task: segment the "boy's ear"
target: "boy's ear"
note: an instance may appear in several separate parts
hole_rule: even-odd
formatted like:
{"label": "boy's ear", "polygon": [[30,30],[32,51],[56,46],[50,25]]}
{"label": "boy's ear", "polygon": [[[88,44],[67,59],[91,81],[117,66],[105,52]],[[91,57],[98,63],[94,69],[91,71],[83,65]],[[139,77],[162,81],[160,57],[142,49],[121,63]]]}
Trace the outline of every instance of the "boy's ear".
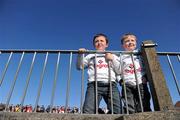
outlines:
{"label": "boy's ear", "polygon": [[121,46],[124,50],[125,47],[124,44],[121,44]]}
{"label": "boy's ear", "polygon": [[107,47],[110,45],[107,43],[106,46]]}

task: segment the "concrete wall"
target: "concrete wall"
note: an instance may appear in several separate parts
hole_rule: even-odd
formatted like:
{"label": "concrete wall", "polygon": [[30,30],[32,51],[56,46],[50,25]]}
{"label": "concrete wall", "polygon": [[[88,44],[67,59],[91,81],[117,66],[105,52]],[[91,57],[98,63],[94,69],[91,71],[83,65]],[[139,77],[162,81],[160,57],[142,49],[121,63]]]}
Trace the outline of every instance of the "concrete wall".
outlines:
{"label": "concrete wall", "polygon": [[176,111],[175,110],[171,111],[151,112],[139,113],[128,115],[110,115],[112,114],[106,115],[108,114],[91,115],[69,114],[62,114],[38,113],[24,113],[6,112],[0,112],[0,120],[180,120],[180,111]]}

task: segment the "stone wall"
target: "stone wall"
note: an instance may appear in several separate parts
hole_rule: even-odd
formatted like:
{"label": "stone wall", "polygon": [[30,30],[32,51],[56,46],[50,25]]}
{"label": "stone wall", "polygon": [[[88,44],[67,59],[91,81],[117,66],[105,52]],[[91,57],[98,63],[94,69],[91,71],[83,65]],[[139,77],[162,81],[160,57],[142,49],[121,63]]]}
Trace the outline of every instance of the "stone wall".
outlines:
{"label": "stone wall", "polygon": [[108,114],[110,115],[105,114],[93,115],[88,115],[82,114],[84,115],[78,114],[59,114],[51,113],[24,113],[6,112],[0,112],[0,120],[180,120],[180,111],[173,110],[169,111],[171,110],[167,111],[151,112],[138,113],[129,115],[114,115]]}

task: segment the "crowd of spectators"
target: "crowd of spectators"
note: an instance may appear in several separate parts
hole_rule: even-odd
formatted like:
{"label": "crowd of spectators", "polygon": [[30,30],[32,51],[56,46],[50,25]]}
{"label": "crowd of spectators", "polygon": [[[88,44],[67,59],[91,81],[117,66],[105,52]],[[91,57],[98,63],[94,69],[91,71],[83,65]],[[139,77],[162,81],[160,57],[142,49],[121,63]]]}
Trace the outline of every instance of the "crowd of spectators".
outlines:
{"label": "crowd of spectators", "polygon": [[[41,105],[37,105],[36,112],[42,113],[74,113],[74,114],[76,113],[80,113],[80,111],[78,107],[68,107],[66,111],[66,112],[65,111],[65,106],[55,106],[51,108],[50,105],[46,107],[43,105],[39,106]],[[8,112],[35,112],[35,108],[33,107],[32,107],[31,103],[30,105],[26,105],[21,108],[21,105],[19,104],[15,105],[11,104],[6,110]],[[108,109],[105,107],[101,107],[103,108],[99,108],[98,111],[99,114],[108,114]],[[176,110],[180,110],[180,101],[177,101],[175,105],[174,106]],[[4,111],[6,106],[5,104],[1,103],[0,104],[0,111]]]}
{"label": "crowd of spectators", "polygon": [[[51,108],[50,105],[46,107],[43,105],[37,105],[36,109],[34,108],[33,107],[30,103],[30,105],[21,106],[20,104],[14,105],[12,104],[7,107],[9,108],[6,108],[6,111],[11,112],[32,112],[47,113],[65,113],[65,110],[67,114],[68,113],[72,113],[76,114],[74,113],[79,113],[79,108],[77,107],[68,107],[66,110],[65,107],[63,106],[55,106]],[[0,111],[4,111],[6,106],[6,105],[1,103],[0,106]]]}
{"label": "crowd of spectators", "polygon": [[[31,112],[46,113],[71,113],[75,114],[80,113],[80,111],[78,107],[69,107],[66,109],[65,110],[65,106],[55,106],[51,108],[49,104],[46,108],[44,105],[37,105],[36,110],[35,109],[31,104],[23,106],[22,106],[19,104],[15,105],[11,104],[6,110],[8,112],[29,112],[27,113]],[[99,114],[108,114],[108,112],[107,108],[103,107],[104,108],[99,108],[98,111]],[[0,111],[4,111],[6,106],[5,104],[1,103],[0,104]]]}

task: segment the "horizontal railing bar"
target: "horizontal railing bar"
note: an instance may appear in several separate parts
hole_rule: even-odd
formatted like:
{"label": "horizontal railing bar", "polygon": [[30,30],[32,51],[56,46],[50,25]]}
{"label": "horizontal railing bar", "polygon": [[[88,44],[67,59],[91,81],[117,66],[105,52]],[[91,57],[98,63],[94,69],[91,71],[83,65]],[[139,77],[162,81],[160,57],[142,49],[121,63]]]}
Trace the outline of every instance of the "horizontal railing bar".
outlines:
{"label": "horizontal railing bar", "polygon": [[175,56],[180,55],[180,52],[157,52],[158,55],[166,55]]}
{"label": "horizontal railing bar", "polygon": [[[64,54],[73,52],[71,53],[75,54],[80,52],[77,50],[60,50],[44,49],[0,49],[0,53],[11,53],[9,52],[18,53],[23,53],[21,52],[30,53],[35,53],[33,52],[41,53],[48,53],[46,52],[51,53],[57,53],[61,52],[59,53]],[[140,54],[139,52],[135,52],[121,51],[109,51],[99,52],[95,50],[88,50],[83,53],[110,53],[108,52],[112,53],[116,53],[131,54]],[[180,55],[180,52],[157,52],[158,55],[169,55],[171,56],[176,55]]]}
{"label": "horizontal railing bar", "polygon": [[[43,49],[0,49],[0,52],[3,53],[8,53],[12,52],[15,53],[23,53],[21,52],[30,53],[35,53],[33,52],[42,53],[48,53],[46,52],[51,53],[58,53],[60,52],[61,54],[65,53],[63,54],[69,53],[73,52],[71,53],[75,54],[80,52],[77,50],[53,50],[47,49],[49,50]],[[139,54],[139,52],[134,52],[120,51],[107,51],[101,52],[94,50],[87,50],[82,53],[115,53],[130,54]]]}
{"label": "horizontal railing bar", "polygon": [[49,50],[43,49],[0,49],[0,52],[3,53],[8,53],[13,51],[15,53],[23,53],[21,52],[32,53],[36,52],[39,53],[48,53],[46,52],[51,53],[59,53],[59,52],[63,53],[67,53],[74,52],[75,53],[79,51],[77,50],[53,50],[47,49]]}
{"label": "horizontal railing bar", "polygon": [[[61,52],[59,53],[64,54],[73,52],[71,53],[76,54],[80,52],[77,50],[59,50],[43,49],[0,49],[0,53],[8,53],[12,52],[15,53],[23,53],[21,52],[30,53],[35,53],[33,52],[42,53],[48,53],[46,52],[51,53],[57,53]],[[101,52],[94,50],[88,50],[82,53],[110,53],[108,52],[112,53],[116,53],[129,54],[141,54],[140,52],[136,52],[120,51],[107,51]],[[173,56],[180,55],[180,52],[157,52],[158,55],[168,55]]]}

